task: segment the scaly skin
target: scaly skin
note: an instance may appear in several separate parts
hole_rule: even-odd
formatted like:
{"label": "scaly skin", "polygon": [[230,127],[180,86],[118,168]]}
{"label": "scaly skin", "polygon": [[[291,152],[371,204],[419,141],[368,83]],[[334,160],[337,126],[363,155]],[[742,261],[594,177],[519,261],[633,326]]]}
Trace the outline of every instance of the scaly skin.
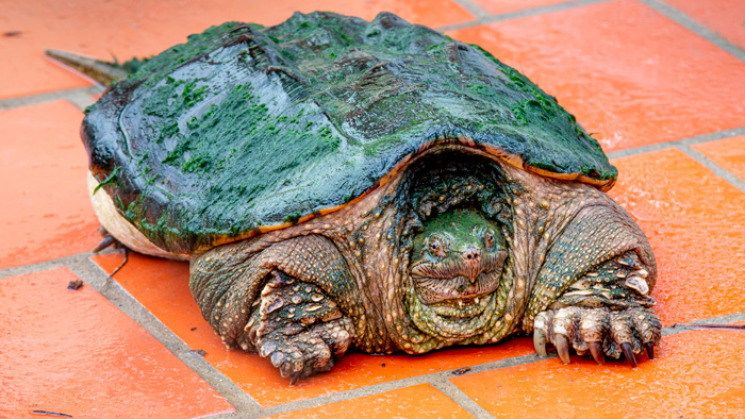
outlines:
{"label": "scaly skin", "polygon": [[[603,354],[619,359],[622,352],[632,365],[636,365],[634,353],[640,354],[646,346],[649,356],[653,358],[653,347],[659,343],[661,323],[649,309],[655,302],[647,296],[654,286],[657,273],[656,262],[650,246],[644,235],[625,210],[600,191],[579,184],[561,183],[507,168],[520,184],[528,186],[514,203],[515,223],[515,253],[524,269],[518,269],[517,290],[524,284],[531,292],[522,319],[522,331],[535,333],[536,352],[546,355],[545,343],[553,343],[564,363],[570,362],[569,348],[573,348],[581,355],[592,349],[592,356],[600,363],[604,362]],[[582,310],[567,310],[566,307],[582,307]],[[530,253],[521,249],[534,249]]]}
{"label": "scaly skin", "polygon": [[[399,175],[361,200],[337,212],[288,228],[211,250],[192,261],[190,286],[204,315],[227,344],[267,357],[291,381],[329,369],[350,345],[370,353],[389,353],[399,350],[414,354],[454,345],[494,343],[513,333],[535,332],[537,352],[546,354],[546,344],[554,344],[565,363],[569,360],[569,348],[603,361],[603,355],[618,358],[622,352],[628,358],[659,342],[659,322],[649,308],[654,302],[646,296],[654,285],[657,267],[645,237],[621,207],[591,186],[548,179],[498,162],[490,163],[495,176],[444,173],[440,183],[423,182],[418,193],[416,176],[429,176],[428,172]],[[489,195],[485,192],[496,183],[499,187]]]}

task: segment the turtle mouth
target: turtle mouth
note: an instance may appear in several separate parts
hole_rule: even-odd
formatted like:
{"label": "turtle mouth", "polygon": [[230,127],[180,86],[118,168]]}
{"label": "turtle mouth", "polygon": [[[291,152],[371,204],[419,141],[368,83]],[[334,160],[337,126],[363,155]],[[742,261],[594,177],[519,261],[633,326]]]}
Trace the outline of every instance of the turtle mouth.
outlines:
{"label": "turtle mouth", "polygon": [[457,320],[469,319],[481,315],[490,301],[494,297],[494,293],[487,293],[474,297],[460,298],[444,300],[436,303],[426,303],[431,310],[439,316],[446,318]]}
{"label": "turtle mouth", "polygon": [[467,307],[479,305],[483,297],[493,292],[498,288],[501,277],[503,263],[507,255],[503,250],[481,259],[478,265],[471,264],[459,261],[446,264],[422,263],[412,267],[410,273],[416,293],[421,302],[428,305],[446,302],[451,307],[464,313],[468,311]]}
{"label": "turtle mouth", "polygon": [[468,278],[464,276],[458,276],[453,278],[445,279],[422,277],[412,275],[414,286],[418,296],[421,301],[426,304],[433,304],[447,301],[461,307],[475,303],[479,304],[479,297],[489,294],[496,290],[500,281],[501,271],[501,270],[478,274],[476,281],[472,281]]}

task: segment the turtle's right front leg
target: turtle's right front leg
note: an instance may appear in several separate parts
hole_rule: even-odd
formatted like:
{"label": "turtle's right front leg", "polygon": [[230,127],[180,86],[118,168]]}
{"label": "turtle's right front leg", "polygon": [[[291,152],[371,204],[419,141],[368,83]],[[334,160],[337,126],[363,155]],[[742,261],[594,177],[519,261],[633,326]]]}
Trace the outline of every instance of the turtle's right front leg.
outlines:
{"label": "turtle's right front leg", "polygon": [[297,379],[331,369],[335,360],[344,354],[355,336],[355,324],[364,328],[363,306],[357,286],[341,253],[329,239],[313,235],[289,239],[256,253],[247,253],[248,244],[240,243],[220,247],[204,254],[192,263],[190,285],[193,294],[204,316],[227,345],[238,347],[266,358],[294,383]]}

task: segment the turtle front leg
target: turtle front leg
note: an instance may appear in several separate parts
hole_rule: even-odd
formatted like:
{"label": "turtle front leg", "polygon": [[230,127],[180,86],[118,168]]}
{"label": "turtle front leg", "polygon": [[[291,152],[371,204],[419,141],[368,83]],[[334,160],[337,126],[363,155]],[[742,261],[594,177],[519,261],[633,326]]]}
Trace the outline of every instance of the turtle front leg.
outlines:
{"label": "turtle front leg", "polygon": [[656,303],[648,295],[650,287],[647,281],[649,273],[635,251],[629,251],[602,264],[571,285],[548,309],[537,314],[534,320],[534,343],[537,353],[543,356],[547,355],[546,345],[551,343],[564,363],[570,363],[570,347],[580,355],[589,353],[601,365],[607,355],[618,360],[622,353],[634,368],[638,365],[635,355],[640,355],[645,348],[650,359],[654,358],[654,346],[659,344],[661,336],[661,321],[649,308]]}
{"label": "turtle front leg", "polygon": [[350,346],[353,328],[351,320],[343,314],[339,308],[319,287],[299,281],[282,272],[274,271],[271,278],[262,291],[259,305],[255,309],[245,329],[252,344],[257,350],[260,356],[269,359],[274,366],[279,369],[282,377],[290,377],[292,385],[300,378],[327,371],[333,367],[335,358],[341,357]]}
{"label": "turtle front leg", "polygon": [[583,205],[567,225],[555,230],[547,229],[544,235],[550,243],[545,258],[538,258],[540,266],[522,326],[524,331],[533,332],[536,351],[542,355],[546,355],[546,344],[553,344],[563,362],[569,363],[571,348],[581,355],[589,353],[601,364],[607,356],[618,359],[622,354],[636,367],[636,357],[646,349],[650,357],[654,357],[654,346],[660,343],[661,322],[650,309],[656,302],[648,296],[656,282],[657,266],[651,247],[644,234],[624,209],[608,198],[588,200],[579,195],[574,205]]}
{"label": "turtle front leg", "polygon": [[357,330],[364,330],[364,308],[357,285],[343,256],[331,240],[320,236],[294,237],[267,247],[253,246],[250,242],[227,245],[209,251],[192,262],[190,285],[193,294],[203,314],[228,347],[238,347],[248,352],[256,352],[278,368],[282,376],[291,378],[291,382],[331,369],[334,361],[343,355],[353,341]]}

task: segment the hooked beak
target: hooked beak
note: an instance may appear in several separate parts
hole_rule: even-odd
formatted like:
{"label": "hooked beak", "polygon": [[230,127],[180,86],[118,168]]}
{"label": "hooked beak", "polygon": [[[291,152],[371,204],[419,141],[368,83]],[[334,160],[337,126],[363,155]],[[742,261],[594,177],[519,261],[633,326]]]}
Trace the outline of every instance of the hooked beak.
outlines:
{"label": "hooked beak", "polygon": [[479,276],[483,271],[481,264],[481,253],[480,249],[473,247],[467,247],[462,253],[462,258],[465,269],[463,273],[469,280],[471,284],[474,284],[477,280]]}

